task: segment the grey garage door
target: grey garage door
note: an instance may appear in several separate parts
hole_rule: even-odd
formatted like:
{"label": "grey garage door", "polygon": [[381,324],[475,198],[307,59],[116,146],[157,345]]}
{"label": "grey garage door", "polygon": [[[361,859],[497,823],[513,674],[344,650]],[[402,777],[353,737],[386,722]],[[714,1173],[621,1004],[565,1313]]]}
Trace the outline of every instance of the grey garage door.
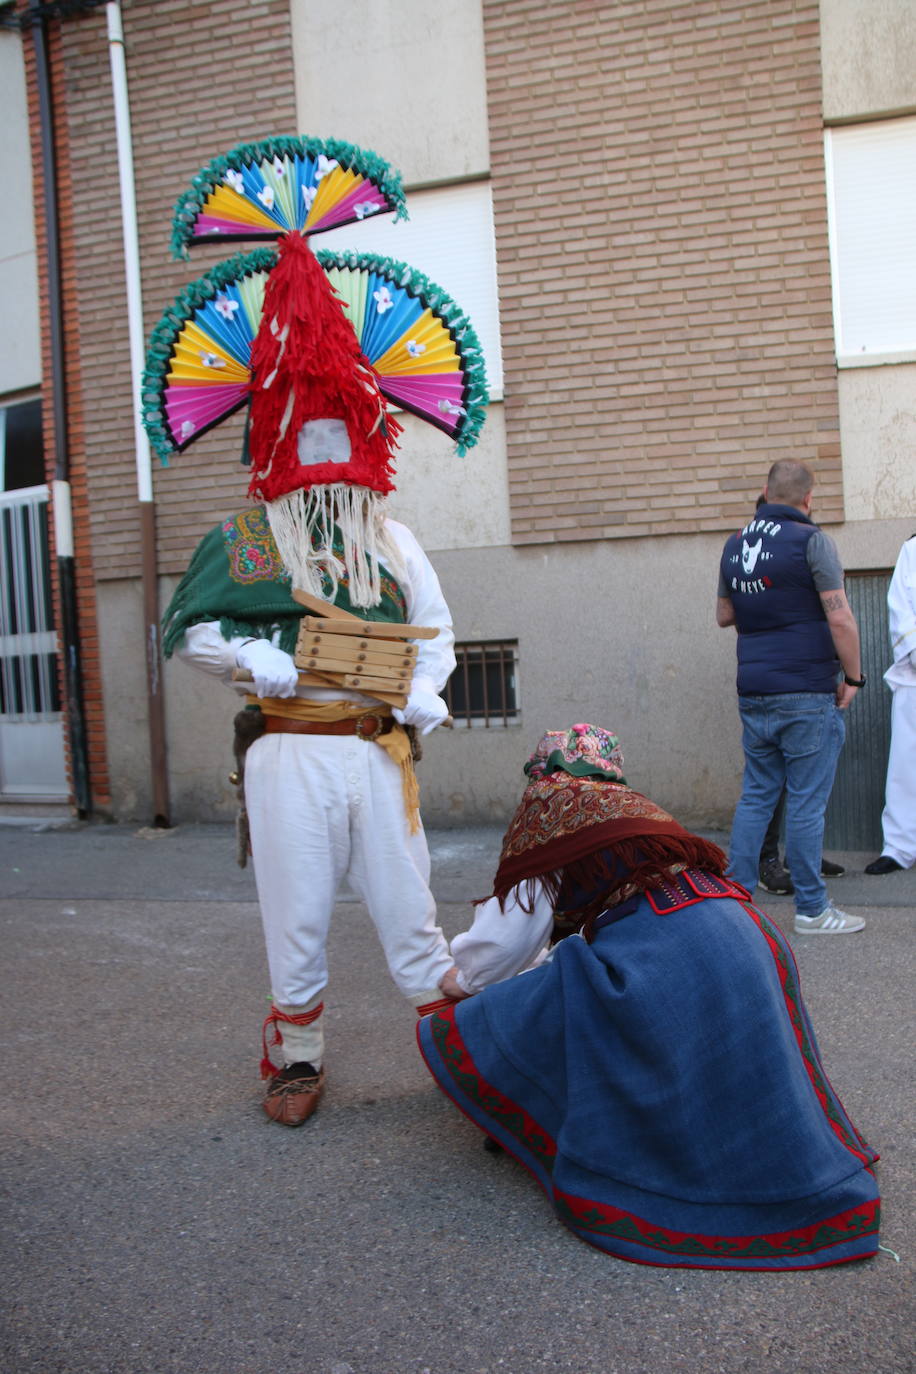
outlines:
{"label": "grey garage door", "polygon": [[858,693],[847,720],[847,735],[826,815],[825,850],[881,851],[882,842],[881,819],[890,733],[891,692],[881,679],[891,662],[886,598],[891,575],[888,570],[850,574],[846,578],[846,591],[860,630],[863,670],[868,680],[867,687]]}

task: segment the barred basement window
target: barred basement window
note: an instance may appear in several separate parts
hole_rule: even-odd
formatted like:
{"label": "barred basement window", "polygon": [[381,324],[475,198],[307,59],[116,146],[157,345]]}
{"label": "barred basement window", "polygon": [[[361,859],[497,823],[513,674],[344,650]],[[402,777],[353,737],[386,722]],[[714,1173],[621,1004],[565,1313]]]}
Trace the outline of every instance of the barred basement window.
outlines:
{"label": "barred basement window", "polygon": [[517,640],[455,644],[457,667],[446,684],[444,695],[456,726],[473,727],[507,726],[519,719],[517,680]]}

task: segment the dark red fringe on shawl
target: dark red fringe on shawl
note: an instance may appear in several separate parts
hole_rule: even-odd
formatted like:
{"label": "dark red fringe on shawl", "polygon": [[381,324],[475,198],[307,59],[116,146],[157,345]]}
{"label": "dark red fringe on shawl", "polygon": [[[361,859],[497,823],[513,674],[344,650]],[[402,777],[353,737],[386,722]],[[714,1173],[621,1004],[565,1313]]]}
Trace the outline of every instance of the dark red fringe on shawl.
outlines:
{"label": "dark red fringe on shawl", "polygon": [[[620,835],[619,830],[633,831],[633,820],[611,821],[588,828],[586,833],[591,852],[581,853],[585,836],[582,832],[527,851],[499,865],[493,892],[503,902],[512,888],[520,887],[519,898],[523,909],[533,909],[533,884],[537,878],[554,905],[560,933],[568,934],[588,926],[595,917],[621,899],[629,890],[645,891],[672,877],[674,868],[694,867],[721,875],[727,866],[727,856],[717,845],[685,830],[676,822],[651,821],[649,832]],[[582,905],[559,910],[563,891],[582,893]]]}

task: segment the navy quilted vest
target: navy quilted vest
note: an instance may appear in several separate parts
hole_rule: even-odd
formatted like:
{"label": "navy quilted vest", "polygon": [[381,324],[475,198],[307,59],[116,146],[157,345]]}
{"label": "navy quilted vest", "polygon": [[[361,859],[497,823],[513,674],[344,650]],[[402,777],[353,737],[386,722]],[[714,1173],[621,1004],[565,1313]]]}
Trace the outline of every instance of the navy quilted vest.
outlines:
{"label": "navy quilted vest", "polygon": [[818,527],[794,507],[764,503],[746,528],[727,539],[720,566],[735,611],[738,633],[738,695],[790,693],[833,693],[840,667],[824,612],[806,560],[807,543]]}

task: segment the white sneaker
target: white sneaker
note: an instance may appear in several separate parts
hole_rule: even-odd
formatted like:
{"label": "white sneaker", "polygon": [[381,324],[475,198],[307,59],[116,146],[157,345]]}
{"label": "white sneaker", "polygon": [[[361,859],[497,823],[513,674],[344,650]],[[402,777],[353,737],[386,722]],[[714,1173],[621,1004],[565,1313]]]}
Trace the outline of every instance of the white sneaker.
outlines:
{"label": "white sneaker", "polygon": [[864,929],[866,923],[863,918],[851,915],[840,910],[831,901],[821,914],[815,917],[795,915],[794,928],[796,934],[832,934],[853,933]]}

